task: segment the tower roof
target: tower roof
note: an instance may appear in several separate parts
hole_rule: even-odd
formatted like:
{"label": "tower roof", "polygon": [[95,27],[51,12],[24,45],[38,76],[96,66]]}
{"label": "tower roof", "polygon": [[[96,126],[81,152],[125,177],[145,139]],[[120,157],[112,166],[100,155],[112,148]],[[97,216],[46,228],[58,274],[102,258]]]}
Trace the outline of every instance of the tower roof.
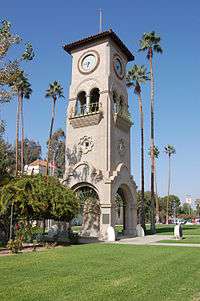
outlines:
{"label": "tower roof", "polygon": [[76,41],[66,45],[63,46],[64,50],[70,54],[71,54],[72,51],[78,48],[97,41],[100,41],[106,38],[109,38],[114,41],[121,50],[126,56],[128,60],[129,61],[130,61],[134,60],[134,56],[121,40],[112,30],[111,28],[110,30],[102,32],[98,34]]}

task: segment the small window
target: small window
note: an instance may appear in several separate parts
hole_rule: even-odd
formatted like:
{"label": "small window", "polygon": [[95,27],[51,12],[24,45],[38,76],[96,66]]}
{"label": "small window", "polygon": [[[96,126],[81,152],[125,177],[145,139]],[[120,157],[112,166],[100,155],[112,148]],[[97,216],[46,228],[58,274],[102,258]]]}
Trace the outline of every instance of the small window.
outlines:
{"label": "small window", "polygon": [[91,90],[90,95],[90,106],[89,111],[92,112],[98,112],[99,110],[99,103],[100,93],[98,88],[95,88]]}

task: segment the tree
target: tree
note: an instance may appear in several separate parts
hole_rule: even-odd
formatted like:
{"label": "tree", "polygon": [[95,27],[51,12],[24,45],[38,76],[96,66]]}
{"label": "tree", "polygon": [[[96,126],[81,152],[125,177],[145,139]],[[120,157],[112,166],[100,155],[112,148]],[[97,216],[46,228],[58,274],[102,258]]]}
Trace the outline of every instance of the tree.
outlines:
{"label": "tree", "polygon": [[168,172],[168,193],[167,206],[166,223],[167,225],[168,223],[168,217],[169,219],[168,212],[169,197],[170,193],[171,177],[171,156],[176,153],[176,151],[174,147],[174,146],[167,144],[164,148],[164,150],[168,157],[168,165],[169,163]]}
{"label": "tree", "polygon": [[[149,191],[145,191],[147,192],[144,192],[144,208],[145,222],[150,222],[151,202],[151,193]],[[143,205],[142,195],[141,191],[138,191],[136,195],[137,203],[137,210],[138,216],[140,215],[141,209]]]}
{"label": "tree", "polygon": [[28,165],[34,161],[38,159],[42,159],[41,158],[42,149],[41,146],[39,142],[35,141],[32,139],[25,138],[24,143],[24,165]]}
{"label": "tree", "polygon": [[[52,134],[52,135],[50,147],[49,152],[49,159],[52,163],[53,169],[55,165],[56,167],[56,173],[58,177],[62,177],[64,173],[65,167],[65,134],[63,130],[61,129],[59,129]],[[49,143],[49,141],[47,141],[47,146]],[[54,175],[54,172],[51,174]]]}
{"label": "tree", "polygon": [[16,165],[15,174],[17,177],[18,173],[18,156],[19,140],[19,136],[20,118],[21,120],[21,174],[23,174],[24,168],[24,127],[23,108],[23,100],[24,98],[29,99],[32,92],[31,86],[29,82],[27,77],[25,76],[23,70],[20,75],[12,84],[11,82],[12,90],[16,92],[18,99],[17,109],[16,124]]}
{"label": "tree", "polygon": [[58,179],[51,177],[45,177],[41,175],[36,175],[34,176],[24,176],[20,178],[15,178],[12,180],[0,190],[0,215],[6,215],[10,217],[11,208],[13,207],[13,220],[12,227],[18,220],[22,219],[28,222],[32,220],[43,220],[51,218],[58,221],[69,221],[75,217],[79,210],[80,205],[75,193],[70,189],[61,184]]}
{"label": "tree", "polygon": [[[156,211],[156,223],[159,223],[159,201],[158,196],[157,181],[157,176],[156,161],[155,164],[155,168],[154,172],[155,176],[155,195]],[[158,159],[160,152],[158,148],[158,146],[157,148],[154,144],[154,158],[157,159]]]}
{"label": "tree", "polygon": [[144,202],[144,117],[142,101],[141,92],[141,84],[145,83],[149,78],[145,67],[144,66],[134,65],[128,72],[126,78],[126,82],[128,87],[132,87],[134,88],[134,92],[138,97],[139,108],[140,116],[140,121],[141,141],[141,199],[142,197],[141,211],[139,214],[140,218],[140,222],[144,230],[145,230],[145,223]]}
{"label": "tree", "polygon": [[3,136],[5,129],[5,124],[3,123],[1,123],[0,132],[0,187],[9,180],[10,176],[8,176],[12,173],[14,166],[15,162],[14,149],[12,145],[5,141],[4,137]]}
{"label": "tree", "polygon": [[139,51],[143,51],[147,52],[147,58],[149,61],[150,67],[150,71],[151,93],[151,98],[150,102],[151,110],[151,131],[150,129],[151,135],[151,232],[152,234],[156,232],[155,225],[155,216],[154,212],[155,204],[154,187],[155,167],[154,146],[154,80],[153,65],[152,61],[153,57],[153,53],[162,53],[162,49],[160,45],[160,42],[161,38],[152,31],[153,32],[144,33],[141,40],[140,41],[140,47]]}
{"label": "tree", "polygon": [[51,141],[53,129],[55,117],[55,108],[57,99],[60,98],[64,97],[63,94],[63,89],[59,82],[55,81],[54,82],[50,84],[48,89],[46,91],[46,95],[44,95],[48,98],[51,98],[53,102],[52,105],[52,112],[50,128],[49,133],[48,147],[47,158],[47,164],[46,175],[48,175],[49,169],[49,157],[50,153]]}
{"label": "tree", "polygon": [[196,216],[199,217],[200,217],[200,199],[196,199],[195,203],[196,207]]}
{"label": "tree", "polygon": [[10,90],[10,84],[14,82],[20,75],[22,71],[20,67],[21,62],[24,61],[28,61],[32,60],[34,56],[34,52],[31,43],[26,44],[25,50],[22,54],[20,58],[17,58],[12,61],[10,60],[6,61],[7,54],[9,49],[14,45],[19,44],[23,41],[22,40],[19,36],[12,33],[11,30],[11,24],[9,21],[5,20],[1,22],[0,33],[0,102],[5,102],[10,101],[13,95],[13,92],[11,88]]}
{"label": "tree", "polygon": [[[159,198],[160,216],[160,220],[161,218],[162,223],[166,223],[167,215],[167,214],[172,217],[176,211],[177,215],[180,211],[181,206],[181,202],[178,196],[174,195],[168,195],[161,198]],[[168,206],[167,204],[168,202]]]}

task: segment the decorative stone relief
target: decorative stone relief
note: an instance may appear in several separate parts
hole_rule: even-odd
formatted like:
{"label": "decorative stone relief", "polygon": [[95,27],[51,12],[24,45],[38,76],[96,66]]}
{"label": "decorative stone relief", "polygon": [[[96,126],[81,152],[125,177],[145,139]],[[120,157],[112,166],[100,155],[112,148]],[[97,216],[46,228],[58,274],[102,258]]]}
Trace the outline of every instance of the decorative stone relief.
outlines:
{"label": "decorative stone relief", "polygon": [[103,174],[101,170],[97,170],[96,168],[92,167],[89,166],[87,162],[83,162],[75,168],[71,167],[68,170],[68,171],[65,176],[65,181],[69,184],[72,178],[80,182],[87,182],[96,183],[103,180]]}
{"label": "decorative stone relief", "polygon": [[92,137],[86,136],[85,136],[81,138],[78,144],[79,147],[82,153],[82,154],[86,154],[91,151],[92,151],[92,150],[94,147],[94,143]]}
{"label": "decorative stone relief", "polygon": [[125,153],[127,148],[126,143],[124,139],[120,139],[118,142],[118,151],[121,156],[123,156]]}
{"label": "decorative stone relief", "polygon": [[81,161],[82,154],[82,150],[78,147],[75,145],[74,144],[73,149],[67,148],[66,151],[66,158],[70,166],[72,166],[76,164]]}

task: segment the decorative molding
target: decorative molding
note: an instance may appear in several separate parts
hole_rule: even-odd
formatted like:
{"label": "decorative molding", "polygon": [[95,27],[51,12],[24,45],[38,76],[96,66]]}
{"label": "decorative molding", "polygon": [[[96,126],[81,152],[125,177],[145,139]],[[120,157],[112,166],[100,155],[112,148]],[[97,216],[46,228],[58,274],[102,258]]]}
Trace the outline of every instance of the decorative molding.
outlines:
{"label": "decorative molding", "polygon": [[102,112],[96,112],[94,113],[90,113],[86,115],[80,116],[69,117],[70,123],[72,124],[73,128],[79,128],[89,126],[95,125],[99,124],[103,116]]}
{"label": "decorative molding", "polygon": [[93,150],[94,146],[94,142],[92,138],[92,137],[87,136],[83,136],[80,140],[78,144],[79,147],[82,153],[83,154],[87,154],[89,152]]}
{"label": "decorative molding", "polygon": [[127,143],[123,138],[119,140],[118,141],[118,146],[117,144],[118,153],[121,155],[119,156],[124,156],[126,152],[127,148]]}

